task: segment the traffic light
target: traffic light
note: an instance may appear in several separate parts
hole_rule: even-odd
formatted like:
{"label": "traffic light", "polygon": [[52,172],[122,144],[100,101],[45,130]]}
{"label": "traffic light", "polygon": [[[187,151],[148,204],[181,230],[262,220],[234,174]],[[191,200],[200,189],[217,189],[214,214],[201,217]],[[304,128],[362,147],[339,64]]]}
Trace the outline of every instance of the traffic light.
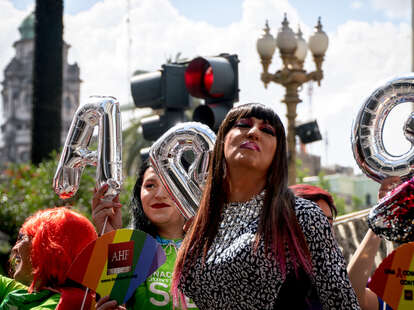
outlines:
{"label": "traffic light", "polygon": [[206,124],[216,132],[229,110],[233,107],[233,103],[238,101],[238,61],[237,55],[221,54],[219,56],[209,57],[198,57],[189,62],[165,63],[159,71],[135,75],[131,80],[131,91],[135,106],[139,108],[147,107],[161,111],[161,115],[156,115],[142,120],[143,135],[146,140],[154,141],[172,126],[179,122],[187,121],[184,111],[190,107],[190,94],[194,97],[204,99],[204,104],[198,106],[193,112],[193,120]]}
{"label": "traffic light", "polygon": [[204,99],[204,105],[201,105],[196,108],[193,115],[193,120],[206,124],[216,132],[229,110],[233,107],[233,103],[239,101],[238,74],[238,65],[239,61],[237,55],[221,54],[219,56],[211,57],[198,57],[189,62],[185,72],[185,84],[188,91],[193,97]]}
{"label": "traffic light", "polygon": [[142,120],[143,135],[146,140],[152,141],[157,139],[167,130],[179,122],[186,121],[184,110],[189,108],[189,94],[185,86],[184,75],[187,63],[175,63],[173,64],[163,64],[162,70],[154,72],[135,75],[131,81],[131,91],[135,106],[140,108],[145,107],[149,107],[153,109],[163,109],[163,114],[149,117]]}

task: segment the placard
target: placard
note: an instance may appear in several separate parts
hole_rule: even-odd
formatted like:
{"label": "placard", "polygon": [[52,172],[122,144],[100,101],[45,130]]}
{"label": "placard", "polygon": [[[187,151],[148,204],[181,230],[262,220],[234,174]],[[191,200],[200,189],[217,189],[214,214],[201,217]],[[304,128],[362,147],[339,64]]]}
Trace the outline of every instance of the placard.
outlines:
{"label": "placard", "polygon": [[165,254],[160,244],[150,235],[138,230],[126,229],[120,229],[105,234],[89,244],[78,256],[70,267],[68,274],[69,278],[93,290],[101,296],[105,296],[109,295],[111,299],[117,300],[118,304],[124,304],[133,294],[136,288],[143,282],[164,263],[166,259]]}
{"label": "placard", "polygon": [[414,242],[410,242],[399,247],[386,257],[376,270],[373,275],[369,284],[368,287],[374,292],[390,306],[394,309],[405,310],[414,309]]}

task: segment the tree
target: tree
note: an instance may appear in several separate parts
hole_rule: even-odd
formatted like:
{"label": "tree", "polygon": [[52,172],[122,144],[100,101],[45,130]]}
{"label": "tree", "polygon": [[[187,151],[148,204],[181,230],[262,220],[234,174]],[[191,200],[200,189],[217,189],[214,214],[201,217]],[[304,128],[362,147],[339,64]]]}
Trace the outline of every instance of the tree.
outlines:
{"label": "tree", "polygon": [[132,119],[130,123],[128,128],[124,130],[122,134],[123,146],[123,167],[125,175],[133,175],[137,172],[137,168],[141,165],[141,158],[140,153],[141,149],[151,146],[151,142],[144,139],[141,128],[141,122],[142,118],[149,116],[145,115],[138,118]]}
{"label": "tree", "polygon": [[32,142],[31,159],[34,164],[38,164],[50,156],[51,152],[54,150],[58,151],[60,147],[61,135],[61,116],[62,94],[63,68],[63,0],[36,0],[35,17],[35,34],[33,76],[33,97],[32,126]]}
{"label": "tree", "polygon": [[[68,206],[80,212],[91,219],[91,203],[95,186],[96,168],[87,166],[82,174],[79,189],[75,196],[67,200],[61,200],[55,193],[52,188],[52,180],[57,167],[58,158],[56,153],[52,153],[53,160],[45,160],[36,166],[32,164],[25,163],[17,164],[9,163],[6,168],[0,175],[0,221],[1,225],[0,230],[10,238],[8,243],[0,243],[0,274],[6,270],[6,265],[10,253],[11,247],[15,242],[18,234],[18,230],[26,218],[38,210],[58,206]],[[128,208],[136,178],[134,177],[125,177],[119,201],[123,204],[122,210],[123,218],[123,225],[126,226],[130,223]]]}

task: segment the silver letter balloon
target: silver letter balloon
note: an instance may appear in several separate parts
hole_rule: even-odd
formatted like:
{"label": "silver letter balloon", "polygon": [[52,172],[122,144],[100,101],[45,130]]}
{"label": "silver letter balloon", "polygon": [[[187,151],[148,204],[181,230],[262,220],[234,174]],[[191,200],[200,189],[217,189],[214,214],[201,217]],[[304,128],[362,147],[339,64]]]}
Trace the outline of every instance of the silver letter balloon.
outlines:
{"label": "silver letter balloon", "polygon": [[[55,176],[53,182],[54,189],[61,199],[66,199],[71,197],[78,191],[81,176],[84,168],[87,164],[97,166],[96,177],[96,186],[99,187],[107,183],[109,187],[105,197],[106,199],[110,199],[114,197],[119,193],[122,183],[122,142],[119,103],[114,97],[91,96],[86,104],[79,107],[74,116],[63,149]],[[94,130],[98,125],[98,147],[97,151],[92,151],[88,149]]]}
{"label": "silver letter balloon", "polygon": [[403,242],[414,241],[414,187],[414,179],[408,180],[413,175],[414,155],[414,114],[409,115],[402,128],[402,133],[411,144],[410,150],[404,154],[397,156],[392,155],[385,149],[383,141],[383,132],[384,124],[391,110],[401,103],[414,102],[414,74],[395,78],[376,89],[365,101],[354,121],[351,138],[353,152],[356,162],[364,173],[375,181],[380,182],[389,176],[398,176],[407,181],[388,194],[372,208],[368,216],[368,224],[375,233],[391,241]]}
{"label": "silver letter balloon", "polygon": [[[176,203],[179,210],[184,217],[188,219],[195,215],[201,199],[202,193],[202,188],[206,179],[210,159],[210,155],[214,147],[215,139],[215,133],[205,125],[195,122],[179,123],[171,128],[165,133],[151,146],[149,154],[151,164],[156,172],[159,176],[164,186]],[[194,158],[187,170],[183,164],[185,161],[184,154],[190,152]]]}
{"label": "silver letter balloon", "polygon": [[[392,155],[385,149],[383,141],[383,130],[385,121],[391,110],[400,103],[409,102],[414,102],[414,72],[413,75],[395,78],[384,85],[376,89],[366,100],[362,106],[354,122],[352,132],[351,140],[354,157],[361,170],[369,177],[379,182],[390,176],[399,176],[407,180],[413,173],[414,157],[414,148],[413,144],[407,153],[397,156]],[[412,144],[414,140],[414,123],[413,116],[410,115],[402,128],[402,133]]]}

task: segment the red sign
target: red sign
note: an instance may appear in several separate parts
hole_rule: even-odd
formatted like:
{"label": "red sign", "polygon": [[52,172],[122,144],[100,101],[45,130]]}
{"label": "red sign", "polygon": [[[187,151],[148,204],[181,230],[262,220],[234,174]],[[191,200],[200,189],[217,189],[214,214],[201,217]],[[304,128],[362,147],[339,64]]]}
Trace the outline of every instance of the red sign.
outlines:
{"label": "red sign", "polygon": [[108,263],[107,274],[115,274],[124,273],[128,272],[132,270],[132,264],[134,249],[134,241],[127,241],[129,242],[116,243],[108,245]]}

